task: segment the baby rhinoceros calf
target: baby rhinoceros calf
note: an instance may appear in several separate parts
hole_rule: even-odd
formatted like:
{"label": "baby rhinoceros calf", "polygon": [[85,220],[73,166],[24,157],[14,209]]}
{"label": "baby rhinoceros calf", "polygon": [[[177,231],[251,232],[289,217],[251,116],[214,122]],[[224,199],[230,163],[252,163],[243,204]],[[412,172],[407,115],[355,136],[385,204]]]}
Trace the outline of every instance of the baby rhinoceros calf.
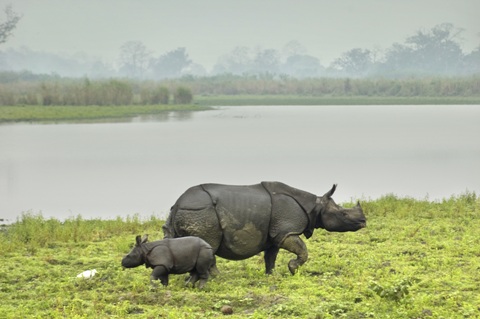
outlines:
{"label": "baby rhinoceros calf", "polygon": [[122,266],[126,268],[133,268],[145,264],[146,268],[153,268],[150,279],[152,283],[158,278],[164,286],[168,286],[168,278],[169,274],[179,274],[190,273],[190,279],[186,282],[195,286],[196,281],[200,280],[198,287],[203,288],[207,281],[209,276],[210,268],[215,265],[215,259],[212,247],[205,241],[197,237],[169,238],[152,242],[148,242],[147,234],[142,238],[136,235],[136,240],[135,247],[122,260]]}

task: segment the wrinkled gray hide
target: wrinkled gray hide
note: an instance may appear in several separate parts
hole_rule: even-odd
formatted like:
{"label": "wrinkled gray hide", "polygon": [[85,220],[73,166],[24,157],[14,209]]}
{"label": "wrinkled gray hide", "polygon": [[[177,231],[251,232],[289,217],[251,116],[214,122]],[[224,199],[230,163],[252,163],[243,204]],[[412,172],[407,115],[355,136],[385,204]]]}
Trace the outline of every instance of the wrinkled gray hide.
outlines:
{"label": "wrinkled gray hide", "polygon": [[195,237],[169,238],[152,242],[147,242],[147,235],[142,239],[137,235],[135,247],[122,260],[122,266],[126,268],[133,268],[144,264],[148,268],[152,268],[151,281],[158,279],[164,286],[168,286],[168,274],[183,274],[189,272],[190,276],[189,283],[193,285],[200,279],[199,288],[203,288],[209,277],[210,268],[215,266],[215,257],[211,246],[201,238]]}
{"label": "wrinkled gray hide", "polygon": [[172,208],[167,220],[163,227],[165,238],[173,238],[187,236],[196,236],[202,238],[211,245],[216,255],[227,259],[236,260],[246,259],[262,251],[265,252],[266,273],[271,273],[275,265],[275,261],[280,247],[297,255],[297,259],[289,261],[289,269],[292,274],[308,259],[307,248],[298,235],[304,234],[306,238],[311,238],[315,227],[338,232],[355,231],[366,226],[366,220],[360,205],[348,209],[338,206],[331,197],[336,189],[336,184],[324,195],[320,197],[279,182],[263,182],[259,184],[247,186],[238,186],[214,184],[203,184],[189,188],[177,201]]}

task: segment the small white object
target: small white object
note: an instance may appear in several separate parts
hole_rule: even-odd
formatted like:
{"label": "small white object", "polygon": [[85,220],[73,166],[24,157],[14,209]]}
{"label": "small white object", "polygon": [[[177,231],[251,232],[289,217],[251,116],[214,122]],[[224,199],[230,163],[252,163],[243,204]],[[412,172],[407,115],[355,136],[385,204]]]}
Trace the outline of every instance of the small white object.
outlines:
{"label": "small white object", "polygon": [[91,270],[87,270],[77,275],[77,278],[86,278],[86,279],[94,277],[97,272],[96,268]]}

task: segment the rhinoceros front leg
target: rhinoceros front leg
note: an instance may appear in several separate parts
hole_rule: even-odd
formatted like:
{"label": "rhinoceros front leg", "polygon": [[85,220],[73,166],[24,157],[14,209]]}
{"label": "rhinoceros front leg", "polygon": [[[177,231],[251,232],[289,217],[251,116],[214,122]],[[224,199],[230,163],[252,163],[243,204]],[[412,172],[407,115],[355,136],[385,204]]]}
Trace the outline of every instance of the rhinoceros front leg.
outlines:
{"label": "rhinoceros front leg", "polygon": [[271,274],[275,266],[276,259],[279,251],[279,247],[277,246],[274,246],[270,247],[264,251],[264,257],[266,269],[266,274]]}
{"label": "rhinoceros front leg", "polygon": [[292,275],[294,275],[298,267],[302,265],[307,261],[308,257],[308,252],[305,244],[298,235],[288,235],[283,241],[280,245],[280,247],[293,253],[297,255],[297,259],[293,259],[288,262],[288,267]]}
{"label": "rhinoceros front leg", "polygon": [[155,279],[156,280],[160,280],[163,286],[168,286],[169,279],[168,276],[169,274],[167,269],[163,266],[156,266],[153,270],[150,277],[150,281],[153,285]]}

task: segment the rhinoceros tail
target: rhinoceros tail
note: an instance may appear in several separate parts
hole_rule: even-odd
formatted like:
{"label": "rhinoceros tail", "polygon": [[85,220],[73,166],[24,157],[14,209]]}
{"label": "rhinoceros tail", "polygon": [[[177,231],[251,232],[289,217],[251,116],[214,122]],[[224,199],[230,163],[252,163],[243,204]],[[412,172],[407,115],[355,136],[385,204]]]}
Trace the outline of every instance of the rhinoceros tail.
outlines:
{"label": "rhinoceros tail", "polygon": [[173,224],[173,215],[174,215],[176,211],[176,207],[174,206],[173,206],[164,225],[162,227],[164,234],[164,238],[175,238],[175,232]]}

